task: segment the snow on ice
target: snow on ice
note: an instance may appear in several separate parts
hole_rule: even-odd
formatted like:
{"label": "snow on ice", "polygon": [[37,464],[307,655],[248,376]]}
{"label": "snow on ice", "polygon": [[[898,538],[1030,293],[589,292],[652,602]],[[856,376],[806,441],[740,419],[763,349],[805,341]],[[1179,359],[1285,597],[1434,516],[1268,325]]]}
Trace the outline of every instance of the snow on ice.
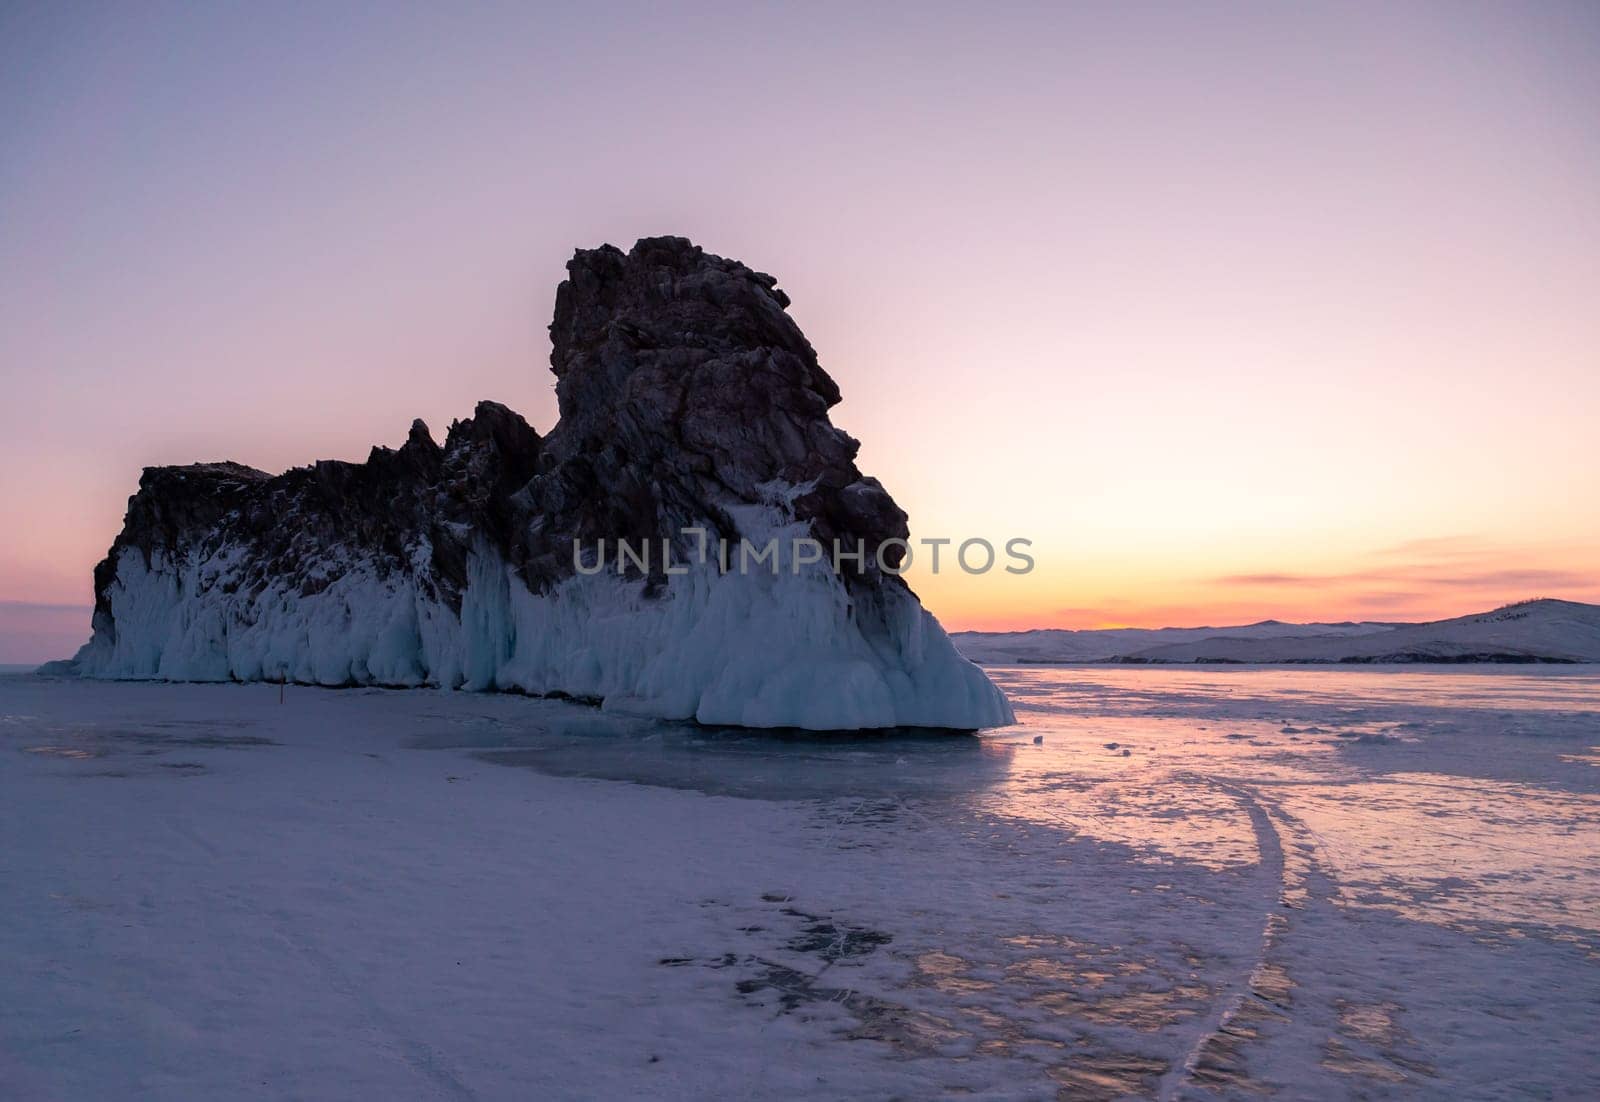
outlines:
{"label": "snow on ice", "polygon": [[0,1096],[26,1098],[937,1098],[1589,1098],[1600,1093],[1591,1027],[1600,989],[1600,687],[1593,667],[1319,670],[997,669],[1021,723],[979,736],[791,737],[634,718],[560,701],[414,690],[279,688],[0,677],[0,954],[8,969],[0,1009]]}

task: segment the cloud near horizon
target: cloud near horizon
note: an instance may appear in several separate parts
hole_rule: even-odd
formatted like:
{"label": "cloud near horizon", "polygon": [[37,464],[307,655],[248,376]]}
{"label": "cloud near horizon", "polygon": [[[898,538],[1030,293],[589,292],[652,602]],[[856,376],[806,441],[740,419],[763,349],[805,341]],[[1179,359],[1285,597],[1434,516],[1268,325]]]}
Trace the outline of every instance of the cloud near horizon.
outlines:
{"label": "cloud near horizon", "polygon": [[1027,623],[997,621],[951,625],[960,628],[1015,630],[1029,627],[1102,628],[1108,627],[1231,626],[1270,620],[1289,622],[1425,622],[1481,612],[1526,599],[1553,598],[1600,604],[1600,568],[1584,569],[1585,549],[1548,543],[1513,546],[1472,534],[1417,538],[1348,555],[1348,569],[1319,570],[1267,569],[1234,571],[1168,581],[1159,598],[1149,590],[1131,590],[1128,596],[1107,592],[1095,600],[1056,606]]}
{"label": "cloud near horizon", "polygon": [[1600,575],[1564,570],[1524,569],[1502,569],[1455,576],[1438,576],[1427,574],[1427,568],[1419,566],[1408,570],[1372,570],[1329,574],[1259,573],[1226,575],[1209,579],[1216,584],[1231,586],[1285,586],[1370,584],[1404,582],[1412,585],[1454,587],[1500,587],[1507,586],[1588,589],[1600,584]]}
{"label": "cloud near horizon", "polygon": [[[1444,619],[1527,599],[1547,597],[1600,603],[1600,569],[1571,568],[1571,553],[1563,555],[1548,548],[1500,546],[1475,535],[1420,538],[1376,549],[1361,557],[1351,569],[1331,571],[1246,571],[1207,576],[1202,584],[1245,593],[1279,607],[1302,606],[1312,597],[1318,607],[1337,613],[1328,619],[1362,619],[1371,611],[1409,620]],[[1538,565],[1553,559],[1563,565]],[[1520,560],[1528,565],[1504,566]]]}

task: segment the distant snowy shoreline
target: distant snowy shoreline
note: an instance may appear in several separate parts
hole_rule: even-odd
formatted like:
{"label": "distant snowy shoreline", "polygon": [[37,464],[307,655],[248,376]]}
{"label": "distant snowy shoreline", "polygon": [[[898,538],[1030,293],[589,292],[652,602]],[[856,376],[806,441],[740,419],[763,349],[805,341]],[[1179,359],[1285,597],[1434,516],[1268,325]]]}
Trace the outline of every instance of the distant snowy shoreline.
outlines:
{"label": "distant snowy shoreline", "polygon": [[1040,629],[1011,633],[954,632],[950,637],[964,657],[983,665],[1112,663],[1129,664],[1351,665],[1576,664],[1600,662],[1600,605],[1543,599],[1510,605],[1484,613],[1426,623],[1384,623],[1290,624],[1274,621],[1234,627],[1080,630]]}
{"label": "distant snowy shoreline", "polygon": [[1374,658],[1248,660],[1223,658],[1184,660],[1131,657],[1087,659],[1018,658],[1013,661],[970,659],[982,667],[1036,666],[1174,666],[1263,668],[1281,666],[1352,667],[1364,668],[1389,667],[1412,669],[1416,667],[1439,666],[1454,668],[1469,666],[1577,666],[1600,665],[1600,661],[1580,659],[1507,655],[1470,655],[1458,657],[1421,657],[1389,656]]}

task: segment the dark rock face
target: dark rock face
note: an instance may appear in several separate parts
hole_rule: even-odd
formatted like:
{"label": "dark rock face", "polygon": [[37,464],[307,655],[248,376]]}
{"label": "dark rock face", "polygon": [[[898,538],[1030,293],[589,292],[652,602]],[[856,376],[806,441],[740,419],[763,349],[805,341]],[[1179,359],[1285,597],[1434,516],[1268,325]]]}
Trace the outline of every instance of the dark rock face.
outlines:
{"label": "dark rock face", "polygon": [[[577,251],[557,292],[551,331],[560,420],[545,439],[505,406],[484,401],[438,445],[418,420],[399,449],[375,447],[364,464],[324,461],[274,477],[231,462],[147,469],[108,557],[96,570],[95,637],[79,656],[80,667],[97,676],[304,677],[328,681],[497,685],[604,696],[607,675],[569,675],[529,633],[547,614],[521,623],[500,571],[535,600],[574,582],[573,541],[672,541],[686,555],[685,527],[738,543],[752,509],[774,511],[827,545],[866,546],[868,561],[837,579],[852,642],[822,645],[827,662],[855,669],[864,698],[907,694],[888,667],[922,648],[921,608],[897,576],[879,570],[870,553],[886,540],[908,538],[907,519],[882,487],[854,466],[859,444],[828,420],[840,393],[791,317],[773,278],[673,237],[642,239],[627,254],[611,246]],[[675,593],[657,560],[629,582],[648,599]],[[588,638],[587,620],[565,621],[577,650],[617,645]],[[857,626],[856,607],[873,610],[874,622]],[[623,660],[633,678],[649,656]],[[348,656],[325,659],[346,642],[354,639]],[[576,596],[554,609],[571,618]],[[521,654],[520,681],[505,672]]]}
{"label": "dark rock face", "polygon": [[860,444],[829,421],[828,410],[840,401],[839,390],[786,310],[789,301],[771,277],[671,237],[642,240],[627,254],[609,246],[576,254],[557,293],[551,355],[561,416],[530,494],[553,520],[552,530],[582,537],[671,534],[686,524],[707,519],[729,540],[742,535],[725,513],[726,504],[762,501],[773,484],[808,488],[795,500],[796,518],[811,521],[815,536],[828,546],[836,537],[852,548],[858,538],[870,548],[908,534],[906,517],[875,479],[865,478],[853,463]]}
{"label": "dark rock face", "polygon": [[417,572],[427,594],[459,608],[471,538],[462,527],[510,546],[524,518],[511,498],[532,476],[542,441],[520,416],[496,402],[479,402],[473,418],[453,423],[443,449],[434,442],[422,420],[414,421],[405,444],[398,449],[374,446],[365,464],[326,460],[276,476],[230,461],[145,469],[129,507],[122,531],[96,570],[96,630],[116,631],[108,594],[124,549],[139,551],[148,568],[158,552],[169,560],[212,553],[242,544],[250,551],[232,585],[260,590],[273,580],[292,579],[302,596],[320,592],[348,560],[344,552],[353,551],[382,575],[416,571],[415,547],[431,546],[430,569]]}
{"label": "dark rock face", "polygon": [[[419,419],[399,450],[375,447],[364,465],[327,460],[274,477],[232,462],[145,470],[122,533],[97,572],[97,593],[103,590],[121,548],[178,550],[191,540],[249,540],[260,577],[296,576],[305,592],[316,591],[329,548],[354,544],[390,571],[414,567],[408,550],[424,538],[431,548],[432,591],[457,609],[473,538],[493,543],[537,593],[572,573],[572,541],[681,539],[682,528],[700,525],[733,543],[743,535],[726,508],[769,500],[778,487],[802,487],[793,507],[823,544],[874,549],[887,539],[908,537],[907,518],[877,481],[862,475],[853,462],[860,444],[827,418],[841,394],[786,310],[789,300],[770,277],[675,237],[643,239],[627,254],[612,246],[577,251],[557,292],[551,340],[561,420],[544,441],[520,416],[496,402],[480,402],[472,418],[452,424],[442,449]],[[884,556],[898,566],[897,547]]]}

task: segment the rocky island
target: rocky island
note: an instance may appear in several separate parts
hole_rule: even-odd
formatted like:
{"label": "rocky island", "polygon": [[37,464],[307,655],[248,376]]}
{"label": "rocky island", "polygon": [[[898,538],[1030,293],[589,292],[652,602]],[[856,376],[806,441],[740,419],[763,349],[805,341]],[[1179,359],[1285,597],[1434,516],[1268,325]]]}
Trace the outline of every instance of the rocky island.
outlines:
{"label": "rocky island", "polygon": [[[873,549],[907,538],[907,517],[881,485],[854,465],[859,444],[828,419],[841,394],[792,318],[774,279],[673,236],[576,252],[558,290],[550,333],[560,421],[543,437],[506,406],[483,401],[438,444],[419,420],[399,448],[374,447],[366,463],[324,461],[275,476],[232,462],[145,469],[118,538],[96,570],[93,637],[67,666],[82,677],[437,687],[568,695],[632,714],[724,725],[834,729],[899,727],[978,728],[1011,722],[1008,702],[983,672],[963,658],[886,558],[844,568],[783,558],[780,569],[734,570],[703,546],[807,539]],[[587,570],[574,549],[607,541],[665,550],[653,560]]]}

